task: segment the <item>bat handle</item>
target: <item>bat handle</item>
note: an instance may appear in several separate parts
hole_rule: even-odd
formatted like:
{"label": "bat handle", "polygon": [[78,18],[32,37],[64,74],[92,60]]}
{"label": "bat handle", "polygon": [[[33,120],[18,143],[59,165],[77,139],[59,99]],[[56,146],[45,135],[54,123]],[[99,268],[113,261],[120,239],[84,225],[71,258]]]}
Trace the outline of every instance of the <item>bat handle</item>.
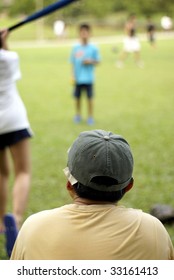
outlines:
{"label": "bat handle", "polygon": [[23,22],[20,22],[8,28],[8,30],[9,32],[21,26],[25,23],[25,21],[21,21]]}

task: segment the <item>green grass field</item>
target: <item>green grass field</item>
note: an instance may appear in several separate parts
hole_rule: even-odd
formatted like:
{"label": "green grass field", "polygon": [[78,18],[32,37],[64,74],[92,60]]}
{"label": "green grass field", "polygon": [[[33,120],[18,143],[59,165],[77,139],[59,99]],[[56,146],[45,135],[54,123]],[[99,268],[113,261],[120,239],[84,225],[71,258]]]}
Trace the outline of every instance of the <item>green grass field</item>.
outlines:
{"label": "green grass field", "polygon": [[[174,117],[173,113],[174,93],[173,75],[174,71],[174,39],[158,41],[156,50],[151,49],[147,42],[142,43],[142,55],[145,65],[144,69],[139,69],[134,63],[132,55],[128,58],[123,69],[117,69],[114,64],[118,55],[112,52],[113,44],[100,44],[102,63],[96,68],[95,102],[95,125],[90,127],[86,123],[86,100],[83,98],[83,112],[84,120],[80,125],[75,125],[72,120],[74,115],[74,104],[72,96],[72,85],[70,84],[71,70],[68,60],[71,46],[35,48],[14,48],[19,53],[21,61],[22,79],[18,84],[19,90],[27,109],[34,136],[31,142],[32,150],[32,185],[29,202],[25,218],[34,213],[45,209],[57,207],[65,203],[71,203],[65,188],[66,180],[62,171],[66,164],[68,148],[81,131],[98,128],[111,131],[123,135],[130,143],[134,156],[135,164],[134,173],[135,185],[133,190],[124,197],[121,203],[129,207],[140,208],[148,212],[153,204],[157,203],[168,204],[174,206],[174,143]],[[7,259],[4,247],[4,236],[0,235],[0,259]],[[174,227],[168,225],[167,229],[174,243]],[[11,200],[9,199],[8,211],[11,211]],[[117,43],[117,48],[121,51],[121,43]],[[13,179],[11,178],[11,189]]]}

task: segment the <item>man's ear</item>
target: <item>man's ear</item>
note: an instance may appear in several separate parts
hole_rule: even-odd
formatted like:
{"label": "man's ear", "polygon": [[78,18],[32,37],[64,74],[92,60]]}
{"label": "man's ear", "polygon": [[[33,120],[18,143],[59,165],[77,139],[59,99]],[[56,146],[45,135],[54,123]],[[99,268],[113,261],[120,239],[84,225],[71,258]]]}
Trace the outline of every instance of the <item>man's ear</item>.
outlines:
{"label": "man's ear", "polygon": [[127,192],[132,188],[134,183],[134,179],[132,177],[131,181],[125,189],[125,192]]}
{"label": "man's ear", "polygon": [[66,186],[68,191],[72,191],[73,188],[70,182],[68,180]]}
{"label": "man's ear", "polygon": [[69,194],[73,200],[74,200],[74,199],[76,195],[76,194],[72,185],[68,180],[66,187]]}

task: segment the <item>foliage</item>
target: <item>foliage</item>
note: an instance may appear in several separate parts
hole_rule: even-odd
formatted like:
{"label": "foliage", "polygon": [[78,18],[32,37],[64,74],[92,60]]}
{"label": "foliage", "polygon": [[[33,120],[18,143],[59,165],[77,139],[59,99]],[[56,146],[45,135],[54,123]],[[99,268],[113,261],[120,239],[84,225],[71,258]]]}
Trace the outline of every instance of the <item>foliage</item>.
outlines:
{"label": "foliage", "polygon": [[130,12],[134,12],[138,14],[142,14],[149,15],[160,13],[171,15],[172,15],[172,10],[174,13],[174,5],[173,0],[147,0],[149,1],[141,0],[137,0],[139,1],[134,0],[128,1],[130,0],[124,0],[122,1],[124,8],[124,10],[126,10]]}
{"label": "foliage", "polygon": [[10,6],[9,14],[12,16],[14,15],[25,14],[30,14],[34,11],[35,7],[34,1],[33,0],[29,0],[21,1],[14,0],[13,5]]}
{"label": "foliage", "polygon": [[[96,17],[104,17],[110,13],[122,11],[129,13],[134,12],[140,15],[145,15],[161,13],[166,14],[172,16],[174,13],[174,4],[173,0],[147,0],[149,1],[143,0],[121,0],[123,1],[117,0],[102,0],[98,1],[90,0],[77,0],[77,1],[65,9],[60,10],[59,13],[70,17],[76,17],[82,15],[92,15]],[[26,13],[24,14],[29,14],[35,10],[40,6],[46,6],[55,2],[55,0],[26,0],[24,1],[14,0],[13,3],[9,9],[10,14],[13,15],[21,14]]]}

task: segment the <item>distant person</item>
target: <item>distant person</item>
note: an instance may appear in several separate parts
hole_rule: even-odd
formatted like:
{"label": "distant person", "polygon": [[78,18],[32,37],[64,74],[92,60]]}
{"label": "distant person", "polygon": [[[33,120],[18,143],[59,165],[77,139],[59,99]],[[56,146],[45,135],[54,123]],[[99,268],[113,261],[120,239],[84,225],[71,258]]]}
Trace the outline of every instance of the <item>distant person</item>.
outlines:
{"label": "distant person", "polygon": [[74,88],[75,108],[76,114],[74,118],[74,122],[77,123],[81,122],[82,118],[81,113],[81,96],[83,91],[85,91],[87,96],[88,112],[88,117],[87,122],[90,126],[94,123],[93,110],[94,85],[95,78],[94,75],[94,70],[95,66],[99,63],[100,59],[99,49],[93,44],[89,42],[90,37],[91,33],[91,27],[87,24],[81,24],[79,28],[80,43],[76,44],[73,48],[71,54],[70,60],[72,64],[72,79],[74,83]]}
{"label": "distant person", "polygon": [[155,40],[156,42],[155,37],[155,25],[152,21],[151,17],[148,17],[147,19],[147,23],[146,27],[147,37],[149,42],[152,47],[155,47],[156,44],[154,43],[156,43]]}
{"label": "distant person", "polygon": [[122,136],[101,130],[82,131],[79,136],[72,144],[68,152],[68,157],[67,166],[64,170],[67,180],[67,189],[73,201],[72,204],[66,205],[53,209],[42,211],[29,217],[24,223],[17,238],[11,257],[12,260],[174,260],[174,250],[170,237],[162,223],[156,218],[138,209],[128,208],[122,206],[118,203],[123,197],[133,186],[133,157],[129,144]]}
{"label": "distant person", "polygon": [[161,19],[161,24],[162,28],[166,31],[170,31],[171,30],[173,26],[173,22],[171,18],[167,16],[163,16]]}
{"label": "distant person", "polygon": [[[19,66],[19,58],[17,53],[12,51],[8,50],[7,44],[8,30],[1,30],[0,33],[0,233],[6,232],[7,236],[7,243],[12,241],[9,240],[10,236],[13,240],[13,236],[22,224],[24,212],[26,208],[29,193],[31,176],[31,171],[30,146],[29,139],[32,135],[30,130],[30,126],[25,107],[19,95],[16,85],[16,81],[21,78],[21,74]],[[12,161],[14,166],[14,183],[12,193],[12,215],[7,215],[8,188],[10,172],[9,152],[10,152]],[[7,225],[10,228],[6,228]]]}
{"label": "distant person", "polygon": [[129,54],[133,53],[134,55],[135,63],[141,68],[143,67],[143,63],[141,60],[140,55],[140,51],[141,47],[139,39],[137,36],[136,15],[135,17],[135,14],[131,14],[128,19],[125,25],[125,34],[123,50],[122,54],[120,56],[118,61],[117,62],[117,66],[118,68],[122,68],[124,65],[125,60]]}
{"label": "distant person", "polygon": [[55,34],[58,38],[65,38],[65,22],[61,20],[56,20],[58,21],[55,21],[53,25],[53,29]]}

